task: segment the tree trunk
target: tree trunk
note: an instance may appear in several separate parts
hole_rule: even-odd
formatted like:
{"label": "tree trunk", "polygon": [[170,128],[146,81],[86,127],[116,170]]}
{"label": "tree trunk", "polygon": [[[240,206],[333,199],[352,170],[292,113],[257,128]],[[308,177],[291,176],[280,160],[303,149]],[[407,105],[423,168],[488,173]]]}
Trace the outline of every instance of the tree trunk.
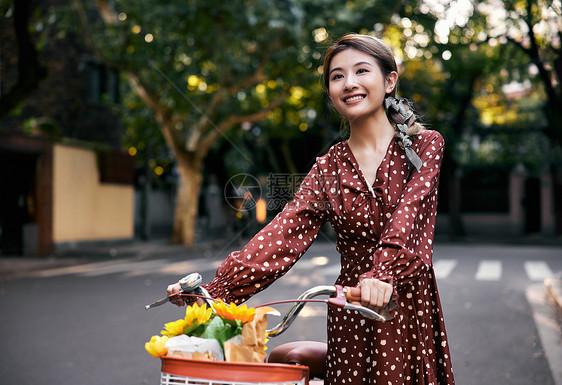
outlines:
{"label": "tree trunk", "polygon": [[0,116],[4,116],[14,108],[25,100],[29,94],[36,90],[40,82],[48,76],[47,67],[40,63],[38,58],[39,54],[30,34],[31,27],[30,22],[33,11],[32,1],[28,0],[20,0],[14,2],[14,10],[13,19],[18,51],[17,64],[18,72],[17,81],[6,91],[0,89]]}
{"label": "tree trunk", "polygon": [[188,246],[193,245],[195,241],[196,223],[198,212],[199,195],[202,182],[202,161],[195,159],[189,159],[188,156],[176,157],[179,175],[174,217],[174,224],[172,238],[172,242]]}

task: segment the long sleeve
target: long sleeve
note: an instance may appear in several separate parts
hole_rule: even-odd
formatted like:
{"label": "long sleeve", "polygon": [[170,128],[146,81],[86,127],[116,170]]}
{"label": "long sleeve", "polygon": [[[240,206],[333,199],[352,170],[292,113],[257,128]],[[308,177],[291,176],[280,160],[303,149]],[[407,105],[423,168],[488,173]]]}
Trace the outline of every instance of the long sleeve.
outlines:
{"label": "long sleeve", "polygon": [[433,241],[437,203],[437,190],[441,163],[444,150],[444,142],[442,136],[433,130],[432,135],[419,145],[418,153],[424,163],[420,171],[414,171],[404,188],[398,204],[385,225],[375,251],[372,270],[366,276],[380,279],[388,282],[392,281],[397,291],[409,284],[422,274],[428,271],[432,265]]}
{"label": "long sleeve", "polygon": [[300,186],[292,201],[286,204],[283,210],[277,216],[252,238],[242,250],[233,252],[225,260],[218,269],[215,277],[206,288],[213,297],[229,302],[242,303],[258,292],[264,289],[287,272],[312,244],[326,219],[326,200],[317,165],[315,164]]}

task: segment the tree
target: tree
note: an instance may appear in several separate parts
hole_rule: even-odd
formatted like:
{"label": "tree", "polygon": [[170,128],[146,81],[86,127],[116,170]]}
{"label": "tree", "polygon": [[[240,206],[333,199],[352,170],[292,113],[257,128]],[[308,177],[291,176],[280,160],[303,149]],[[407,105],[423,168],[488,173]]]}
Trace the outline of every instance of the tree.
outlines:
{"label": "tree", "polygon": [[[455,235],[462,235],[464,231],[461,216],[460,180],[462,168],[483,161],[505,165],[525,161],[527,166],[547,161],[548,149],[535,127],[546,127],[540,112],[539,94],[527,86],[525,98],[515,100],[504,93],[505,86],[514,81],[526,85],[533,72],[529,72],[528,56],[534,52],[544,61],[543,70],[535,69],[541,79],[549,79],[553,86],[558,84],[552,71],[560,45],[560,34],[556,28],[560,20],[560,2],[551,3],[535,1],[531,7],[526,1],[498,2],[490,1],[471,4],[465,1],[465,9],[460,9],[460,1],[445,5],[422,3],[417,7],[405,8],[395,20],[395,27],[402,25],[401,33],[395,33],[404,48],[404,72],[401,77],[407,79],[401,91],[418,101],[432,126],[445,135],[447,145],[442,174],[449,183],[449,213],[451,229]],[[556,123],[556,114],[562,109],[549,107],[551,119],[549,136],[554,139],[561,124]],[[538,50],[533,50],[532,38],[514,33],[522,28],[534,32]],[[556,100],[556,91],[545,86],[550,100]],[[524,22],[521,15],[526,15],[525,10],[536,15]],[[477,149],[471,140],[479,138],[481,146]],[[509,20],[501,19],[503,6],[508,10],[505,15]],[[510,46],[509,41],[522,43]],[[520,141],[522,133],[528,140]],[[519,18],[513,12],[518,8]]]}
{"label": "tree", "polygon": [[[417,101],[433,126],[445,134],[447,141],[449,173],[455,175],[459,160],[459,145],[467,139],[466,131],[477,131],[481,123],[473,99],[487,92],[485,80],[500,69],[501,47],[491,45],[487,30],[485,9],[478,6],[461,10],[435,5],[431,7],[422,1],[350,1],[340,5],[328,0],[254,0],[240,4],[205,4],[199,1],[176,1],[160,4],[144,1],[120,0],[110,3],[104,0],[97,0],[93,8],[86,8],[80,0],[72,0],[82,20],[85,40],[95,47],[100,59],[120,69],[128,79],[132,89],[151,113],[142,115],[154,117],[178,168],[180,179],[173,240],[188,244],[192,242],[203,163],[212,146],[221,140],[230,141],[232,148],[237,148],[235,132],[242,132],[241,127],[256,127],[257,121],[264,137],[281,139],[280,149],[291,173],[297,171],[287,146],[301,131],[320,130],[330,131],[337,123],[329,113],[321,82],[321,59],[324,49],[336,38],[347,32],[369,33],[381,36],[393,46],[403,69],[400,94]],[[451,224],[461,234],[460,207],[456,203],[451,214]],[[459,203],[459,189],[452,189],[449,201]],[[95,13],[104,21],[100,24],[88,22]],[[248,157],[242,152],[238,151],[239,157]]]}
{"label": "tree", "polygon": [[498,7],[497,2],[488,1],[479,5],[482,11],[495,16],[495,18],[490,17],[488,25],[489,43],[504,45],[513,57],[523,57],[519,62],[519,68],[512,72],[512,80],[521,83],[529,82],[544,93],[542,108],[546,122],[537,121],[538,125],[545,137],[551,142],[546,144],[540,142],[540,137],[533,141],[539,145],[544,154],[550,155],[550,159],[543,156],[541,166],[543,172],[547,166],[551,167],[555,186],[556,232],[562,233],[562,205],[560,199],[562,188],[562,166],[560,154],[562,146],[562,4],[559,0],[510,0],[501,3],[502,7]]}
{"label": "tree", "polygon": [[491,39],[504,40],[523,52],[527,56],[529,66],[528,71],[535,73],[542,83],[547,97],[544,110],[548,123],[543,132],[554,142],[562,146],[562,20],[562,6],[560,0],[526,0],[520,1],[511,0],[502,2],[505,11],[502,25],[489,25]]}
{"label": "tree", "polygon": [[[180,0],[163,3],[133,0],[110,2],[103,0],[96,1],[95,8],[88,8],[79,0],[74,0],[73,4],[82,22],[82,32],[101,60],[120,70],[127,78],[132,89],[152,111],[167,145],[175,159],[179,180],[172,241],[188,245],[193,243],[199,191],[201,186],[203,161],[214,143],[233,129],[245,123],[260,121],[271,111],[282,104],[294,91],[292,82],[296,79],[286,75],[283,68],[296,66],[294,60],[300,47],[302,10],[296,1],[260,1],[219,3]],[[92,14],[98,14],[103,23],[91,23]]]}
{"label": "tree", "polygon": [[[236,148],[236,143],[229,138],[233,132],[259,121],[267,135],[282,138],[280,149],[291,172],[296,172],[288,146],[290,139],[298,133],[318,124],[312,112],[315,106],[322,106],[324,98],[318,71],[314,71],[329,40],[325,28],[332,28],[332,38],[351,31],[369,17],[387,21],[393,13],[390,0],[380,7],[367,0],[337,4],[330,0],[258,0],[215,4],[198,1],[173,1],[163,4],[145,1],[120,0],[113,2],[97,0],[94,8],[79,0],[72,1],[81,21],[83,38],[97,53],[98,59],[120,70],[127,78],[132,89],[153,114],[177,167],[180,182],[178,190],[174,223],[173,241],[188,244],[193,242],[198,196],[202,181],[203,161],[216,141],[227,140]],[[102,23],[90,22],[97,17]]]}

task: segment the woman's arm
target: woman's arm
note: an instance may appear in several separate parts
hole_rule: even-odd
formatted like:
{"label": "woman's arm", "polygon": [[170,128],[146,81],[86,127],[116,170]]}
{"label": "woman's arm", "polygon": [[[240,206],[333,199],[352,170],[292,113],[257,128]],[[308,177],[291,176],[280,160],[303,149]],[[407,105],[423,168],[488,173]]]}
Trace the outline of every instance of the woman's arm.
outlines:
{"label": "woman's arm", "polygon": [[[232,252],[218,268],[215,278],[205,287],[212,297],[221,299],[226,302],[242,303],[258,292],[264,289],[287,272],[312,244],[326,219],[326,198],[320,178],[317,164],[315,164],[300,186],[292,201],[286,204],[283,210],[275,218],[253,237],[245,247],[239,251]],[[178,284],[168,286],[168,294],[173,295],[179,293]],[[182,306],[184,301],[174,300],[177,305]]]}
{"label": "woman's arm", "polygon": [[386,223],[374,255],[372,270],[362,276],[365,278],[373,278],[392,285],[398,291],[413,281],[431,267],[432,261],[434,228],[437,203],[437,190],[444,147],[444,140],[438,132],[430,131],[426,140],[420,144],[418,154],[424,163],[420,171],[414,171],[404,188],[398,205]]}

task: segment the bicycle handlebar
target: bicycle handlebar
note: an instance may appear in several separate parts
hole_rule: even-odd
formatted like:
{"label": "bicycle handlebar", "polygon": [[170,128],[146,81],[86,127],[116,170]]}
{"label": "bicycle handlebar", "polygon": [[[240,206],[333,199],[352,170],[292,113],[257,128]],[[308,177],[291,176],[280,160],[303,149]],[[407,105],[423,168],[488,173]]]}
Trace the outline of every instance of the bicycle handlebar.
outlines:
{"label": "bicycle handlebar", "polygon": [[329,304],[337,306],[345,309],[357,311],[363,316],[370,319],[374,319],[383,322],[393,319],[390,316],[386,317],[372,310],[361,305],[349,303],[348,301],[360,301],[360,289],[355,287],[343,287],[339,285],[334,286],[317,286],[309,289],[299,296],[297,300],[294,300],[295,304],[291,308],[286,314],[281,322],[273,328],[265,331],[269,337],[275,337],[281,334],[291,325],[298,315],[309,299],[322,295],[330,295],[330,298],[324,301]]}
{"label": "bicycle handlebar", "polygon": [[[359,287],[344,287],[339,285],[331,286],[320,285],[309,289],[304,292],[295,300],[282,301],[295,303],[283,318],[281,322],[273,328],[265,331],[271,337],[275,337],[283,333],[294,321],[307,302],[322,302],[339,307],[344,309],[357,311],[363,316],[367,318],[383,322],[393,319],[388,310],[384,310],[382,315],[370,309],[359,304],[361,291]],[[209,307],[214,300],[204,288],[200,286],[202,280],[200,274],[196,273],[191,273],[179,281],[183,292],[179,295],[203,298]],[[154,302],[144,307],[148,309],[161,305],[169,301],[169,297]],[[311,300],[315,297],[328,294],[329,298],[324,300]]]}

